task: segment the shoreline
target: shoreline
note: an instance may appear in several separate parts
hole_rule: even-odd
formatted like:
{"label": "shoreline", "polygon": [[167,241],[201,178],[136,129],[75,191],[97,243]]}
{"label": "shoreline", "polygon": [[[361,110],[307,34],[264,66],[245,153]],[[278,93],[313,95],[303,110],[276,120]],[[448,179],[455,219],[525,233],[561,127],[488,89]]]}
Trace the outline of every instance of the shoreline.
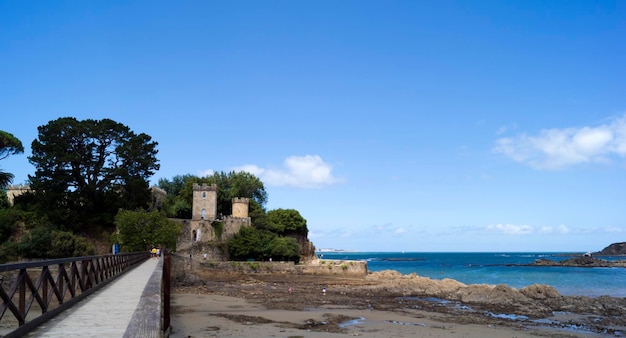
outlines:
{"label": "shoreline", "polygon": [[[407,337],[415,334],[445,337],[450,335],[472,337],[519,337],[542,336],[549,337],[618,336],[626,334],[626,298],[571,296],[562,296],[554,288],[544,285],[534,285],[518,290],[502,285],[467,285],[450,279],[436,280],[415,275],[405,275],[390,271],[373,272],[362,278],[344,278],[336,276],[310,276],[275,273],[206,275],[181,281],[172,292],[172,307],[173,337],[261,337],[265,336],[286,337],[344,337],[350,335],[369,337]],[[192,318],[204,318],[201,324]]]}

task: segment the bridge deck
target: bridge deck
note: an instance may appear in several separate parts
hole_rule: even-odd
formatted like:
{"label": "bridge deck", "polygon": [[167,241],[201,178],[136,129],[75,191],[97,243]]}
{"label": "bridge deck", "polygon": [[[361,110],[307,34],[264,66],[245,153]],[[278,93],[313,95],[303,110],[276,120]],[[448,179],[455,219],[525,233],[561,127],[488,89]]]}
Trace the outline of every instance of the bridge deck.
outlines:
{"label": "bridge deck", "polygon": [[29,333],[26,337],[123,337],[129,323],[138,304],[143,291],[150,277],[157,265],[158,259],[151,258],[91,295],[85,299]]}

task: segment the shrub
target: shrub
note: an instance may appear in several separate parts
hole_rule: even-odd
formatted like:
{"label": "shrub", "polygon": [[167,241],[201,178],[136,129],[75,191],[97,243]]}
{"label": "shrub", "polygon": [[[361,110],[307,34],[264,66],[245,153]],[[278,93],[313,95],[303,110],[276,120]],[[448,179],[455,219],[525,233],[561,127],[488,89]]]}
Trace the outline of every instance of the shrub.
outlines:
{"label": "shrub", "polygon": [[248,262],[246,263],[252,270],[257,271],[259,269],[260,265],[258,262]]}
{"label": "shrub", "polygon": [[23,257],[32,258],[48,258],[48,251],[51,247],[52,242],[52,238],[51,233],[48,228],[42,227],[35,228],[29,233],[24,234],[19,244],[19,251]]}
{"label": "shrub", "polygon": [[216,221],[218,222],[214,222],[211,224],[215,232],[216,238],[221,239],[223,232],[224,226],[222,222]]}
{"label": "shrub", "polygon": [[55,258],[76,257],[80,256],[95,255],[95,247],[83,237],[77,236],[70,232],[60,231],[52,231],[52,244],[48,253],[48,257]]}
{"label": "shrub", "polygon": [[14,242],[5,242],[0,245],[0,264],[3,264],[12,261],[17,261],[17,260],[19,256],[19,252],[18,243]]}

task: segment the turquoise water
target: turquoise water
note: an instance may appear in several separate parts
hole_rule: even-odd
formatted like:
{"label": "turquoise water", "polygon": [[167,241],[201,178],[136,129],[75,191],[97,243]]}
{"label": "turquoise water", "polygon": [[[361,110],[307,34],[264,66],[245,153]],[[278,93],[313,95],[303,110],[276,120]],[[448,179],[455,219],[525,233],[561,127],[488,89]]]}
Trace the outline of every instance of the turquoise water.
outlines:
{"label": "turquoise water", "polygon": [[[359,252],[319,252],[323,257],[329,259],[360,260],[367,261],[369,271],[395,270],[403,274],[415,273],[418,275],[435,279],[451,278],[466,284],[503,284],[516,288],[520,288],[534,284],[546,284],[554,287],[563,295],[582,295],[594,297],[604,295],[619,297],[626,297],[626,268],[592,268],[516,266],[518,264],[527,264],[542,258],[559,261],[571,257],[561,253],[421,253]],[[607,260],[626,259],[623,257],[600,257]]]}

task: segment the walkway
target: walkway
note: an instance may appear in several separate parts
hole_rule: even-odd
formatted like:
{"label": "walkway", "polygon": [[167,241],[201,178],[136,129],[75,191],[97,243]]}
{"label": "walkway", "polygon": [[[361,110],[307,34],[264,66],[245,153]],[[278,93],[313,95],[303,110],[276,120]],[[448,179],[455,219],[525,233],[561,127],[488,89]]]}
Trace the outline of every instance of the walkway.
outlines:
{"label": "walkway", "polygon": [[158,260],[151,258],[102,288],[75,305],[39,327],[25,337],[123,337],[127,327],[139,302],[140,298],[149,279],[156,267]]}

